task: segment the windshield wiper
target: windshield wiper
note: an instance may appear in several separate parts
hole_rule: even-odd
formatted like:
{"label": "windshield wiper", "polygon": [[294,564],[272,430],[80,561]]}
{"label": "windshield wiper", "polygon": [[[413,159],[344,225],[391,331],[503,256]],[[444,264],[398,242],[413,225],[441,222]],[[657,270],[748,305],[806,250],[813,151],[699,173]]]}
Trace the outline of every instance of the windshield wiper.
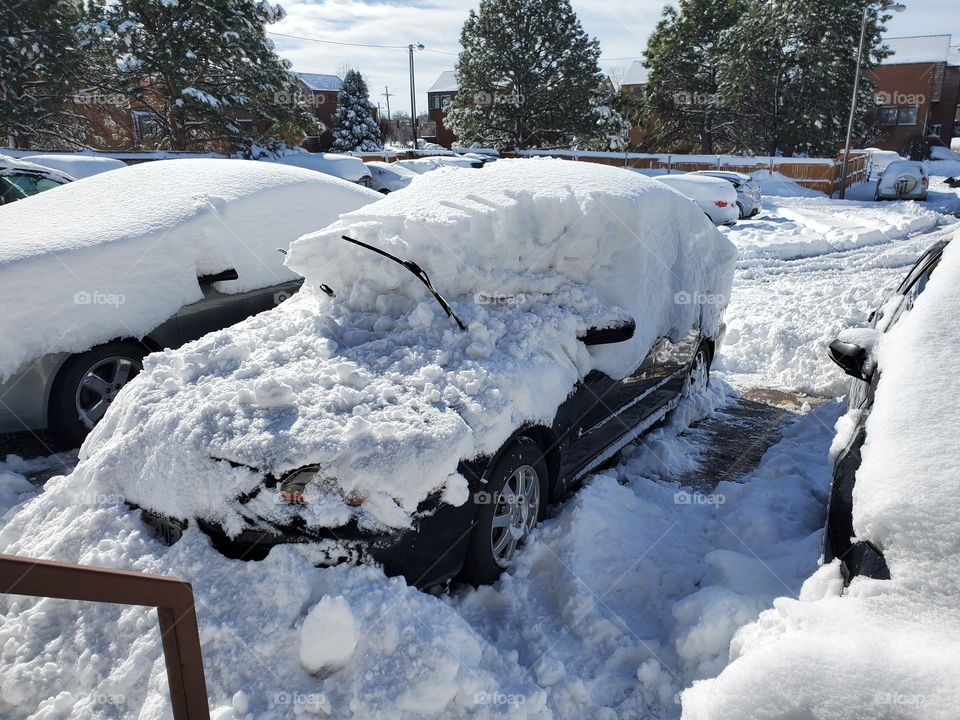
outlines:
{"label": "windshield wiper", "polygon": [[442,296],[436,291],[426,272],[416,262],[401,259],[381,249],[345,235],[341,235],[342,239],[381,255],[399,264],[405,268],[422,282],[437,301],[448,316],[453,319],[461,330],[465,331],[466,327]]}

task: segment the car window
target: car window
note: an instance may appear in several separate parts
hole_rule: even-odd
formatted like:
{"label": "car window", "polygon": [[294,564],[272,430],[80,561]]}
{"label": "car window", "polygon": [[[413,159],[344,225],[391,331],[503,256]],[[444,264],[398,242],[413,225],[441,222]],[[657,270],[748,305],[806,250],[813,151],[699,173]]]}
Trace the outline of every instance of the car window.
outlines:
{"label": "car window", "polygon": [[887,328],[887,330],[895,325],[903,315],[911,310],[917,298],[925,289],[934,271],[938,265],[940,260],[939,254],[934,261],[923,270],[904,294],[902,300],[895,311]]}
{"label": "car window", "polygon": [[62,183],[35,174],[11,174],[3,177],[8,183],[15,186],[20,189],[24,197],[36,194],[43,191],[56,187]]}
{"label": "car window", "polygon": [[27,194],[21,186],[13,181],[10,176],[0,176],[0,204],[4,204],[25,198]]}

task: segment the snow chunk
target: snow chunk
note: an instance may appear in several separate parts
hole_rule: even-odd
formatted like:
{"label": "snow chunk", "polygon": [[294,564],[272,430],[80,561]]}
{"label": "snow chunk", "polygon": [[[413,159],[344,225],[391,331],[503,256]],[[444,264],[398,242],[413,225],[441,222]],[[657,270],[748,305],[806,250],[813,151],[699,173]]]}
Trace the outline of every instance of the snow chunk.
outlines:
{"label": "snow chunk", "polygon": [[318,673],[342,667],[352,656],[357,645],[357,626],[355,618],[346,599],[341,596],[331,598],[325,596],[310,611],[305,618],[300,637],[300,662],[309,673]]}

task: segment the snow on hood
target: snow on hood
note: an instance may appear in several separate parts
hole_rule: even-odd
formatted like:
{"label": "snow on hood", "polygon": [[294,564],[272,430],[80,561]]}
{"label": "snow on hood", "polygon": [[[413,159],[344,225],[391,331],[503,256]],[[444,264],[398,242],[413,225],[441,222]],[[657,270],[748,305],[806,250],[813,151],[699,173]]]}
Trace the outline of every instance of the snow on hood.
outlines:
{"label": "snow on hood", "polygon": [[[521,424],[549,422],[578,379],[595,367],[619,378],[634,370],[658,336],[678,337],[702,316],[707,333],[714,331],[732,279],[734,248],[690,202],[650,180],[615,168],[556,160],[501,161],[477,174],[448,168],[417,179],[410,190],[347,214],[330,227],[294,242],[286,264],[307,279],[305,289],[282,306],[173,351],[148,356],[144,372],[125,389],[85,444],[77,473],[158,511],[180,516],[199,515],[229,523],[231,499],[261,483],[263,472],[276,476],[306,465],[319,465],[317,481],[307,489],[306,520],[322,524],[343,524],[351,511],[363,525],[406,526],[421,500],[437,490],[452,505],[467,500],[466,480],[457,473],[459,461],[493,453]],[[468,327],[462,332],[408,270],[340,238],[344,233],[420,264]],[[628,314],[637,320],[634,340],[589,351],[576,337],[589,326],[605,326]],[[360,510],[348,510],[341,500],[346,493],[366,498]],[[257,512],[283,514],[288,509],[275,503]],[[319,288],[323,282],[337,294],[331,299]],[[703,296],[710,304],[690,303],[686,298]]]}
{"label": "snow on hood", "polygon": [[297,276],[283,265],[283,256],[277,251],[305,232],[325,226],[340,214],[380,198],[379,194],[306,170],[241,160],[185,159],[146,163],[101,174],[11,204],[0,211],[0,304],[19,311],[0,315],[0,380],[14,372],[23,363],[50,352],[77,352],[119,336],[143,336],[185,305],[202,299],[196,276],[235,267],[240,279],[217,284],[222,293],[242,292],[292,279]]}

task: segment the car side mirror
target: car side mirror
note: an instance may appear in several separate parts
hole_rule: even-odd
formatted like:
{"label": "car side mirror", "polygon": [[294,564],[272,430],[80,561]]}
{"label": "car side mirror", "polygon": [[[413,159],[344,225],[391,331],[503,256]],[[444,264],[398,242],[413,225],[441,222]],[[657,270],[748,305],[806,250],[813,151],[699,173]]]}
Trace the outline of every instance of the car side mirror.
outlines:
{"label": "car side mirror", "polygon": [[871,375],[867,370],[868,353],[866,349],[857,344],[835,340],[829,346],[831,358],[846,374],[860,380],[869,382]]}
{"label": "car side mirror", "polygon": [[603,328],[590,328],[582,335],[577,338],[589,347],[590,346],[610,344],[624,342],[633,338],[636,328],[636,322],[631,318],[620,321],[611,326]]}
{"label": "car side mirror", "polygon": [[198,276],[198,281],[201,286],[206,285],[210,285],[217,282],[232,280],[237,280],[239,277],[238,272],[234,268],[230,268],[217,273]]}

